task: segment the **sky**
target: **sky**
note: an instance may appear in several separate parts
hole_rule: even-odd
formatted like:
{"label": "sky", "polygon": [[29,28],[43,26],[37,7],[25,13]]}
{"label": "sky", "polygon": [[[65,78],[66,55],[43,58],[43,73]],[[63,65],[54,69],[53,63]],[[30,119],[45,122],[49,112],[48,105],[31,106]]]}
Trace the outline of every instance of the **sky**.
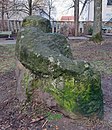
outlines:
{"label": "sky", "polygon": [[[61,16],[63,15],[63,16],[67,15],[71,16],[75,15],[73,13],[73,11],[74,13],[73,8],[69,9],[70,8],[72,4],[72,0],[57,0],[54,2],[54,6],[56,7],[56,20],[60,20]],[[81,3],[80,5],[80,11],[81,9]]]}
{"label": "sky", "polygon": [[55,2],[54,1],[54,5],[56,8],[56,19],[59,20],[62,15],[73,15],[73,9],[68,10],[71,4],[72,4],[72,0],[59,0]]}

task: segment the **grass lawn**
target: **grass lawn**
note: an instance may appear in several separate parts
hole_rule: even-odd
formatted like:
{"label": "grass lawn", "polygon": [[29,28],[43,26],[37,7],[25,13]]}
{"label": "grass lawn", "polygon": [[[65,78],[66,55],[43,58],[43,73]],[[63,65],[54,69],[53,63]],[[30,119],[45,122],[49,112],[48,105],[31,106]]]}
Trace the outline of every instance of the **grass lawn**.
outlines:
{"label": "grass lawn", "polygon": [[14,69],[15,65],[15,45],[13,44],[9,44],[11,45],[0,45],[0,74],[2,72],[6,72],[11,70]]}

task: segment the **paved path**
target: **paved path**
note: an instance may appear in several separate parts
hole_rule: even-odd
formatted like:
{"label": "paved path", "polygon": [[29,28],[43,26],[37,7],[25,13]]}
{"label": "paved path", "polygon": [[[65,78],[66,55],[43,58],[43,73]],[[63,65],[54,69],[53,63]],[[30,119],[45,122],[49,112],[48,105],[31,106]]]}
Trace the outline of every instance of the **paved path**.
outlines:
{"label": "paved path", "polygon": [[[68,39],[73,40],[90,40],[88,39],[92,37],[92,35],[86,35],[84,36],[80,36],[76,37],[72,36],[73,37],[68,37]],[[112,33],[106,33],[102,35],[104,37],[102,38],[107,38],[112,37]]]}
{"label": "paved path", "polygon": [[73,40],[89,40],[89,38],[84,36],[74,37],[75,36],[71,37],[68,37],[68,39]]}
{"label": "paved path", "polygon": [[[0,45],[7,44],[16,44],[16,39],[12,40],[7,40],[4,38],[0,38]],[[68,37],[68,39],[73,40],[90,40],[88,39],[92,36],[90,35],[84,35],[86,36],[73,37],[75,36],[71,37]],[[103,35],[104,38],[112,37],[112,33],[108,33],[108,34]]]}
{"label": "paved path", "polygon": [[[7,44],[16,44],[16,39],[14,40],[8,40],[1,38],[0,39],[0,45]],[[88,40],[90,38],[84,37],[69,37],[70,40]]]}
{"label": "paved path", "polygon": [[16,44],[16,39],[12,40],[7,40],[3,38],[0,38],[0,45],[7,44]]}

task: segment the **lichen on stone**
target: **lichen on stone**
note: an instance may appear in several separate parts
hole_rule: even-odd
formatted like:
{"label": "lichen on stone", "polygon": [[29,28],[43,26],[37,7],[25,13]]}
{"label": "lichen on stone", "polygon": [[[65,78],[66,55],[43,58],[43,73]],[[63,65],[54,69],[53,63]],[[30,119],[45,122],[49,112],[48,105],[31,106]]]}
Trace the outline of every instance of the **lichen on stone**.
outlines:
{"label": "lichen on stone", "polygon": [[51,62],[54,62],[54,58],[51,56],[49,58],[48,56],[48,60]]}
{"label": "lichen on stone", "polygon": [[21,38],[22,39],[25,37],[22,35]]}

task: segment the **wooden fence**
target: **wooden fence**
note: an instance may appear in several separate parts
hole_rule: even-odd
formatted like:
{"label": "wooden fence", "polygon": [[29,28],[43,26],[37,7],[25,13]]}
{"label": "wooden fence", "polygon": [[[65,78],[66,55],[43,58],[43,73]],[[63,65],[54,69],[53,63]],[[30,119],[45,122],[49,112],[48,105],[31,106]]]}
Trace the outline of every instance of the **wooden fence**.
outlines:
{"label": "wooden fence", "polygon": [[3,20],[5,21],[0,20],[0,31],[11,31],[12,33],[16,33],[20,30],[22,22],[23,21],[15,20]]}

